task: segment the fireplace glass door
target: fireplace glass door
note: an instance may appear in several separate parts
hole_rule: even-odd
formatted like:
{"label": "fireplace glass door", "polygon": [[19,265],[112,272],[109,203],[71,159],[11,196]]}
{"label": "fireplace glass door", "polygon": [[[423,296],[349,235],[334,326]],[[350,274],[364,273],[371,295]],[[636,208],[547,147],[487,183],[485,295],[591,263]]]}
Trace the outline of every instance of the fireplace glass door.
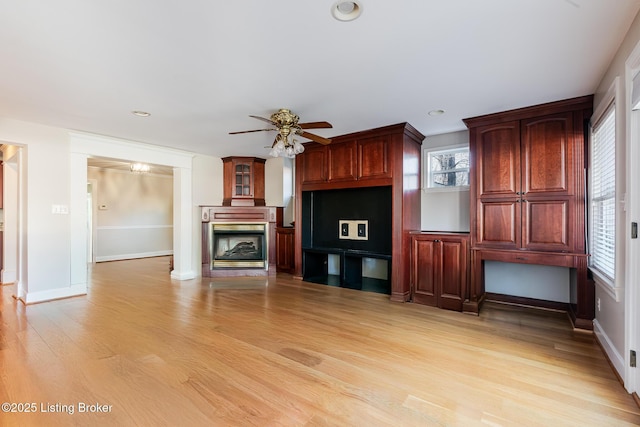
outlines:
{"label": "fireplace glass door", "polygon": [[211,223],[211,268],[215,269],[224,268],[267,268],[268,264],[266,237],[267,224],[261,223],[236,224],[224,223]]}

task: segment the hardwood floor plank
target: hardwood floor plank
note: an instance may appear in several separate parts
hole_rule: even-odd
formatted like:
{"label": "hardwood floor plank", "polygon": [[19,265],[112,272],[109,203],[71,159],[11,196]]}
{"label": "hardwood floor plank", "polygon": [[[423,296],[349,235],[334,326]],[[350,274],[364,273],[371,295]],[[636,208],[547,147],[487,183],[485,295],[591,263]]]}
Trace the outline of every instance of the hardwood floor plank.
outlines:
{"label": "hardwood floor plank", "polygon": [[[167,257],[94,264],[87,296],[23,307],[11,297],[12,286],[0,287],[0,397],[5,401],[75,405],[76,413],[0,413],[0,425],[53,425],[334,426],[338,425],[377,426],[640,426],[640,411],[632,398],[620,385],[591,334],[573,331],[565,314],[488,302],[478,317],[412,304],[391,303],[388,296],[302,282],[285,275],[265,278],[208,278],[181,282],[169,279]],[[111,404],[111,411],[103,413],[78,413],[79,403]]]}

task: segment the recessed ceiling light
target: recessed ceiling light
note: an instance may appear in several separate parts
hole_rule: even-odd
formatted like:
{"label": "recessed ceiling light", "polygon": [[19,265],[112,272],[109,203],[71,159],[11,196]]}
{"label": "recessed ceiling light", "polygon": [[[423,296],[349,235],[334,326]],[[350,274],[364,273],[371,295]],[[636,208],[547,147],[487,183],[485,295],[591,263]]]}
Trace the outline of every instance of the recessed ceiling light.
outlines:
{"label": "recessed ceiling light", "polygon": [[135,110],[131,112],[133,114],[140,117],[149,117],[151,114],[148,112],[137,110]]}
{"label": "recessed ceiling light", "polygon": [[359,1],[347,1],[339,0],[333,4],[332,9],[332,14],[334,18],[340,21],[350,21],[354,20],[360,16],[362,12],[362,7]]}
{"label": "recessed ceiling light", "polygon": [[432,116],[436,116],[441,115],[445,113],[445,110],[441,109],[436,109],[428,112],[428,115]]}

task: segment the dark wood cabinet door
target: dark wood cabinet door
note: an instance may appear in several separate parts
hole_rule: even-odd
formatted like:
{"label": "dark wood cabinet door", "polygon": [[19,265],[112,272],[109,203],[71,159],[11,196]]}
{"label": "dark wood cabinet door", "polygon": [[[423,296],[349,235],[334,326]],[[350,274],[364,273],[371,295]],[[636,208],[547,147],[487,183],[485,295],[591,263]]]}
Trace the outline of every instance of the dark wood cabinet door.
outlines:
{"label": "dark wood cabinet door", "polygon": [[[0,209],[4,208],[3,207],[3,162],[0,162]],[[0,251],[0,261],[1,263],[2,254]],[[1,244],[1,240],[0,238],[0,242]]]}
{"label": "dark wood cabinet door", "polygon": [[471,206],[475,206],[472,217],[474,245],[515,249],[521,245],[521,197],[520,182],[521,178],[520,143],[520,121],[510,121],[482,126],[474,130],[470,146],[472,157],[472,174],[470,181],[472,188],[472,201]]}
{"label": "dark wood cabinet door", "polygon": [[538,198],[533,200],[523,199],[522,206],[522,248],[533,250],[564,252],[569,252],[573,250],[573,243],[570,237],[571,231],[574,205],[568,196],[562,198],[542,199]]}
{"label": "dark wood cabinet door", "polygon": [[457,311],[462,311],[469,281],[469,236],[465,234],[420,233],[412,235],[411,269],[412,299],[416,303]]}
{"label": "dark wood cabinet door", "polygon": [[276,272],[282,272],[293,273],[294,269],[294,253],[295,235],[294,228],[277,227],[276,230]]}
{"label": "dark wood cabinet door", "polygon": [[475,137],[471,149],[475,157],[475,164],[476,194],[478,198],[497,197],[509,197],[516,198],[520,189],[520,133],[519,120],[491,125],[483,126],[475,130]]}
{"label": "dark wood cabinet door", "polygon": [[434,306],[438,306],[438,284],[440,280],[441,272],[439,249],[440,249],[436,239],[424,236],[413,237],[412,253],[412,265],[413,301],[420,304]]}
{"label": "dark wood cabinet door", "polygon": [[301,184],[305,184],[322,183],[327,181],[326,169],[327,167],[327,153],[326,146],[306,146],[303,155],[296,156],[300,163],[298,166],[301,172]]}
{"label": "dark wood cabinet door", "polygon": [[444,239],[440,242],[442,257],[442,270],[441,287],[438,305],[441,308],[458,311],[462,311],[464,299],[465,299],[468,270],[468,245],[466,239],[460,239],[450,240]]}
{"label": "dark wood cabinet door", "polygon": [[512,198],[508,199],[479,199],[476,203],[476,226],[474,230],[475,244],[482,246],[499,248],[516,249],[521,246],[521,210],[522,206],[520,200]]}
{"label": "dark wood cabinet door", "polygon": [[327,146],[328,168],[328,181],[330,182],[350,180],[356,180],[356,141],[346,142]]}
{"label": "dark wood cabinet door", "polygon": [[388,178],[392,178],[389,154],[389,137],[376,137],[374,138],[362,139],[358,141],[357,152],[357,163],[358,167],[357,174],[357,179],[361,180],[365,179]]}
{"label": "dark wood cabinet door", "polygon": [[545,197],[571,195],[574,185],[572,181],[574,174],[573,150],[574,132],[572,117],[572,112],[557,114],[522,121],[521,127],[522,133],[522,193],[530,198],[540,194]]}

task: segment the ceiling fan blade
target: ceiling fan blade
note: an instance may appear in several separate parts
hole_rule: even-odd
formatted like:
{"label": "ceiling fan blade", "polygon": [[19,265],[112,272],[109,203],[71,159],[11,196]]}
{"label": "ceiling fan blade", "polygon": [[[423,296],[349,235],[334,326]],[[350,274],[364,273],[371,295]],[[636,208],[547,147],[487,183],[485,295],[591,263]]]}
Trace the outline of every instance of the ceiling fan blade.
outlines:
{"label": "ceiling fan blade", "polygon": [[326,145],[331,143],[331,139],[325,138],[302,130],[295,133],[305,138],[309,139],[313,141],[321,144]]}
{"label": "ceiling fan blade", "polygon": [[259,120],[264,121],[271,124],[275,126],[276,124],[276,123],[269,119],[258,116],[252,115],[250,115],[248,116]]}
{"label": "ceiling fan blade", "polygon": [[326,128],[332,128],[331,124],[325,121],[320,121],[322,122],[313,122],[299,123],[298,126],[303,129],[307,129]]}
{"label": "ceiling fan blade", "polygon": [[229,132],[229,134],[237,134],[248,133],[266,131],[274,131],[278,129],[257,129],[255,130],[240,131],[234,132]]}

